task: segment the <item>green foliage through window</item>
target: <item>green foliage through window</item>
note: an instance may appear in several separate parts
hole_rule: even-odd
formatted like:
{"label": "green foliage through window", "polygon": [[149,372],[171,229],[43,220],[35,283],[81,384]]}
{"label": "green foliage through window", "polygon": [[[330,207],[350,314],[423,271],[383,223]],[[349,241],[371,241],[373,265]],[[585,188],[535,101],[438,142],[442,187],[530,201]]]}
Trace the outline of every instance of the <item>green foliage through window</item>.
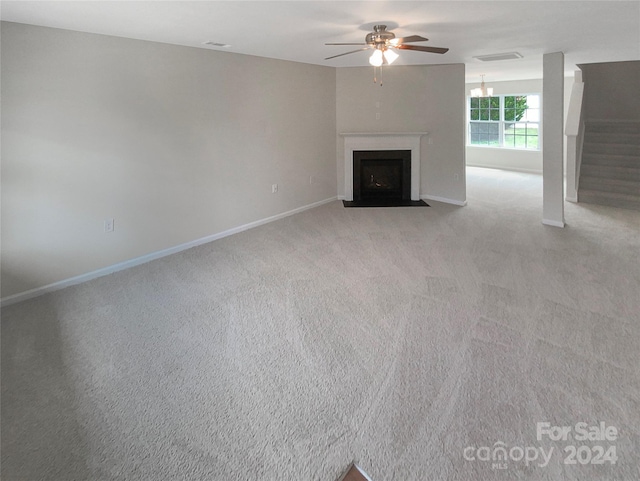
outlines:
{"label": "green foliage through window", "polygon": [[504,111],[505,115],[505,121],[520,121],[522,118],[528,107],[527,104],[527,96],[505,96],[504,99],[505,107]]}

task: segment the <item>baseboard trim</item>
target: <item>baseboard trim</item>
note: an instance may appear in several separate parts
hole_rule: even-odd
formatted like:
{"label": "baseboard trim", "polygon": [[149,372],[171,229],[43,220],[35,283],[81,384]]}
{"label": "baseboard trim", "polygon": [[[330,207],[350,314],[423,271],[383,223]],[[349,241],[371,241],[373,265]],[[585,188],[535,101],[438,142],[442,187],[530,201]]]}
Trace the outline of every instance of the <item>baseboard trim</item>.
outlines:
{"label": "baseboard trim", "polygon": [[471,167],[484,168],[496,170],[502,170],[523,173],[542,175],[544,171],[537,169],[524,169],[515,167],[507,166],[493,165],[483,164],[467,163],[466,166]]}
{"label": "baseboard trim", "polygon": [[332,202],[337,200],[337,196],[329,198],[285,212],[230,229],[169,248],[119,263],[87,273],[15,294],[0,299],[0,307],[4,307],[68,287],[133,267],[195,247],[247,230]]}
{"label": "baseboard trim", "polygon": [[577,203],[578,201],[577,197],[573,196],[567,196],[569,195],[565,196],[565,200],[570,202]]}
{"label": "baseboard trim", "polygon": [[423,200],[431,200],[455,205],[460,206],[466,206],[467,204],[467,200],[463,201],[452,199],[437,196],[429,195],[423,195],[419,197]]}
{"label": "baseboard trim", "polygon": [[562,221],[556,221],[547,219],[543,219],[542,222],[542,224],[551,226],[563,228],[565,227],[565,223]]}

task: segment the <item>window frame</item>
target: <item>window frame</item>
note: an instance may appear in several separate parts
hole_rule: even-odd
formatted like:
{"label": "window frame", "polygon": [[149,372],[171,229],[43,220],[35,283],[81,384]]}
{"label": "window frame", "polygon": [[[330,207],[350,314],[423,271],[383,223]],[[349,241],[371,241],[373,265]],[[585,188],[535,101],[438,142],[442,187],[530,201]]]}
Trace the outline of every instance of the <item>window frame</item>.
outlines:
{"label": "window frame", "polygon": [[[467,126],[466,130],[467,146],[488,149],[499,149],[514,150],[528,152],[542,152],[542,125],[543,121],[542,114],[542,92],[531,92],[529,93],[516,93],[496,94],[489,97],[474,97],[467,94],[466,107],[466,122]],[[539,121],[517,121],[516,123],[534,124],[538,124],[538,144],[537,148],[522,148],[505,145],[505,123],[515,123],[513,122],[505,120],[505,97],[517,97],[520,96],[537,96],[539,99],[539,106],[537,109],[539,112]],[[499,98],[499,120],[479,120],[471,120],[471,101],[475,98],[481,99],[486,98]],[[477,123],[485,123],[489,125],[498,125],[498,133],[499,145],[471,144],[471,126],[472,122]]]}

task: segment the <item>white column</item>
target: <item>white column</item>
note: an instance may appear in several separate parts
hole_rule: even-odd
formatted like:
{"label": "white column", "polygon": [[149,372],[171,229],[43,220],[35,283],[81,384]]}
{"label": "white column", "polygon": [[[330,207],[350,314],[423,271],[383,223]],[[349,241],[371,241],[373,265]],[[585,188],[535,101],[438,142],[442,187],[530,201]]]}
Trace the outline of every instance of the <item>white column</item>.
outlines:
{"label": "white column", "polygon": [[563,162],[564,84],[564,54],[560,52],[543,54],[543,134],[542,138],[543,144],[543,224],[559,227],[564,227],[564,189]]}

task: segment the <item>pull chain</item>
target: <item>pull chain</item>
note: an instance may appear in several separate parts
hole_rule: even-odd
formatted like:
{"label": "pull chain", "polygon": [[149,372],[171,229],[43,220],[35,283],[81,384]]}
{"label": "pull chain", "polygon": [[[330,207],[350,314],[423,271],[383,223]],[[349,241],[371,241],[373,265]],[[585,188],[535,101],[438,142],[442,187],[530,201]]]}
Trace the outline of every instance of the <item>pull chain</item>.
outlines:
{"label": "pull chain", "polygon": [[[375,70],[379,67],[374,66],[374,73],[373,82],[376,83],[377,83],[377,78],[376,74],[377,70]],[[384,85],[383,84],[382,73],[382,66],[380,66],[380,76],[379,74],[380,82],[380,86]]]}

